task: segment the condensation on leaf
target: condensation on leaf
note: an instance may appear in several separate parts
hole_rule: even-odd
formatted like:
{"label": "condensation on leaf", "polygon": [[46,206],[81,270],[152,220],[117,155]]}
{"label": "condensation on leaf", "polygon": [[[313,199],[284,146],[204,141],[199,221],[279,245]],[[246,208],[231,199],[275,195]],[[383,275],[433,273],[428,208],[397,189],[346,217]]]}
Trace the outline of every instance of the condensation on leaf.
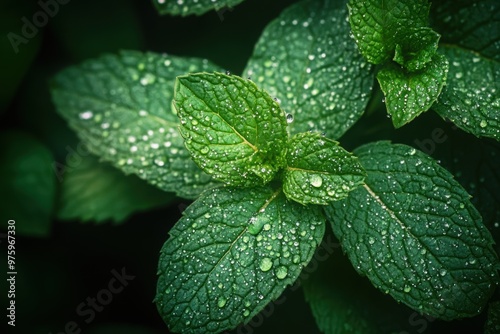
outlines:
{"label": "condensation on leaf", "polygon": [[[160,313],[172,331],[191,333],[220,333],[235,327],[242,322],[248,321],[285,290],[286,286],[294,283],[303,268],[311,259],[324,234],[324,217],[318,206],[307,207],[287,200],[280,191],[266,187],[252,188],[217,188],[203,193],[200,198],[185,210],[181,219],[170,231],[170,237],[163,246],[158,268],[159,276],[156,301]],[[249,221],[264,213],[270,218],[257,233],[250,233]]]}
{"label": "condensation on leaf", "polygon": [[291,135],[311,131],[324,132],[328,138],[336,139],[342,136],[362,115],[370,97],[373,83],[373,73],[370,66],[364,60],[349,35],[349,24],[347,20],[347,11],[343,1],[338,2],[325,0],[310,0],[300,2],[288,8],[275,20],[268,25],[261,36],[244,71],[244,77],[252,77],[258,86],[266,90],[281,101],[281,107],[290,113],[288,128]]}

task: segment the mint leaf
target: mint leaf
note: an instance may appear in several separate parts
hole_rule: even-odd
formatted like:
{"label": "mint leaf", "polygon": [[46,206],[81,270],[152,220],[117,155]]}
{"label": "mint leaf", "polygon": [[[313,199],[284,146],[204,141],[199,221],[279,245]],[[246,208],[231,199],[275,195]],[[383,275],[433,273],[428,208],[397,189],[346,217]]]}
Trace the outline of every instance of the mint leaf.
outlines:
{"label": "mint leaf", "polygon": [[201,15],[211,10],[219,11],[225,7],[229,7],[230,8],[244,1],[242,0],[153,0],[154,5],[160,14],[165,15],[165,14],[186,16],[194,14],[197,15]]}
{"label": "mint leaf", "polygon": [[107,55],[64,70],[53,79],[52,97],[58,111],[69,123],[93,153],[127,173],[135,174],[161,189],[167,191],[176,192],[180,197],[194,198],[202,191],[215,185],[208,176],[203,173],[192,161],[188,152],[184,147],[183,140],[177,129],[179,123],[177,117],[171,108],[175,78],[179,75],[194,71],[215,70],[216,66],[205,60],[193,58],[182,58],[157,54],[128,51],[115,55]]}
{"label": "mint leaf", "polygon": [[[374,64],[380,64],[392,58],[397,44],[400,43],[410,36],[410,40],[415,40],[420,38],[420,34],[415,35],[415,28],[424,27],[427,25],[430,4],[426,0],[387,0],[383,1],[373,0],[350,0],[348,5],[349,11],[349,20],[353,35],[363,56],[370,62]],[[427,32],[423,34],[427,37]]]}
{"label": "mint leaf", "polygon": [[398,63],[406,69],[411,72],[423,69],[432,59],[436,52],[440,35],[431,29],[426,27],[419,27],[417,28],[409,28],[409,34],[405,36],[404,40],[395,46],[395,54],[393,60]]}
{"label": "mint leaf", "polygon": [[334,231],[354,266],[359,273],[367,276],[376,287],[418,311],[445,320],[474,316],[479,313],[492,293],[498,280],[498,258],[492,248],[493,241],[488,231],[482,223],[480,215],[469,201],[469,196],[447,171],[426,155],[408,146],[396,145],[384,141],[366,145],[354,151],[367,172],[366,186],[354,190],[346,200],[333,203],[325,209]]}
{"label": "mint leaf", "polygon": [[350,29],[346,20],[347,12],[342,1],[317,0],[300,2],[291,6],[265,28],[244,71],[245,76],[251,77],[262,88],[281,101],[281,107],[290,115],[289,133],[294,134],[309,131],[323,132],[329,138],[338,139],[361,117],[370,97],[373,83],[373,73],[362,57],[349,36]]}
{"label": "mint leaf", "polygon": [[219,73],[200,73],[179,77],[176,82],[174,104],[181,122],[181,132],[185,140],[185,144],[198,166],[218,180],[230,185],[253,186],[268,183],[285,163],[285,151],[287,136],[285,115],[276,101],[249,80]]}
{"label": "mint leaf", "polygon": [[450,62],[448,78],[448,82],[433,109],[441,116],[449,119],[460,128],[479,137],[489,137],[500,141],[500,62],[483,56],[475,52],[451,46],[445,46],[440,49]]}
{"label": "mint leaf", "polygon": [[115,224],[123,221],[130,215],[135,212],[167,204],[175,198],[173,194],[166,193],[148,184],[134,175],[127,175],[106,163],[102,163],[92,156],[86,156],[73,168],[66,170],[63,176],[59,198],[58,218],[63,220],[78,219],[85,222],[91,220],[97,223],[111,219]]}
{"label": "mint leaf", "polygon": [[500,61],[500,2],[497,0],[441,0],[432,3],[430,20],[434,28],[442,34],[442,42],[478,52],[485,57],[498,61]]}
{"label": "mint leaf", "polygon": [[290,140],[288,146],[287,166],[284,173],[283,182],[283,190],[287,197],[303,204],[313,204],[326,205],[333,201],[345,198],[350,191],[363,184],[365,173],[357,158],[339,146],[338,142],[326,138],[316,133],[303,133],[293,136]]}
{"label": "mint leaf", "polygon": [[393,125],[398,128],[409,122],[423,112],[428,110],[438,97],[446,81],[448,69],[448,61],[443,55],[435,54],[432,61],[423,69],[415,72],[409,72],[392,63],[385,64],[380,70],[377,75],[377,79],[384,94],[387,111],[392,118]]}
{"label": "mint leaf", "polygon": [[0,193],[4,195],[2,201],[2,209],[0,215],[2,230],[7,231],[9,220],[15,220],[15,231],[16,235],[39,237],[44,237],[50,234],[56,190],[56,178],[52,168],[53,157],[50,151],[42,144],[32,137],[22,132],[9,131],[0,134],[0,146],[2,150],[0,154],[0,173],[2,177],[0,181]]}
{"label": "mint leaf", "polygon": [[220,333],[250,319],[284,291],[285,287],[295,281],[303,268],[310,260],[324,233],[324,218],[317,206],[305,207],[297,203],[287,201],[280,190],[275,191],[268,187],[238,189],[220,188],[207,191],[183,212],[183,216],[170,232],[170,237],[163,246],[159,263],[159,276],[156,301],[160,313],[172,331],[186,333]]}

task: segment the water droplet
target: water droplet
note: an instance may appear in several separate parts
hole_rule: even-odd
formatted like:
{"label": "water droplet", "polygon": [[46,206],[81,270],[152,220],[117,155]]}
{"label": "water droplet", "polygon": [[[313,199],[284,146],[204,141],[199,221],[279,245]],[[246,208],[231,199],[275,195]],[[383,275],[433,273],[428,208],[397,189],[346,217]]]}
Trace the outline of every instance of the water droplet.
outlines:
{"label": "water droplet", "polygon": [[409,285],[405,285],[404,287],[404,291],[405,293],[409,293],[411,291],[411,287]]}
{"label": "water droplet", "polygon": [[209,148],[206,146],[205,146],[201,148],[200,151],[201,154],[205,155],[209,152]]}
{"label": "water droplet", "polygon": [[281,266],[276,269],[276,277],[279,279],[283,279],[287,276],[288,272],[286,267],[282,266]]}
{"label": "water droplet", "polygon": [[94,116],[93,115],[92,111],[86,111],[81,113],[80,112],[79,116],[81,119],[86,120],[90,119]]}
{"label": "water droplet", "polygon": [[310,183],[313,187],[321,187],[322,183],[322,179],[320,175],[314,174],[312,175],[311,175],[309,179]]}
{"label": "water droplet", "polygon": [[370,245],[373,245],[375,242],[374,238],[372,237],[370,237],[368,241]]}
{"label": "water droplet", "polygon": [[292,123],[294,120],[294,116],[291,114],[287,114],[286,116],[286,120],[288,124]]}
{"label": "water droplet", "polygon": [[269,220],[266,215],[261,213],[262,214],[258,214],[255,216],[250,218],[249,222],[248,231],[250,233],[253,235],[257,235],[263,228]]}
{"label": "water droplet", "polygon": [[231,76],[231,73],[228,69],[227,71],[226,69],[225,74],[229,76],[230,74]]}
{"label": "water droplet", "polygon": [[440,273],[441,276],[445,276],[447,273],[448,272],[444,269],[442,269],[441,268]]}
{"label": "water droplet", "polygon": [[227,299],[223,297],[220,297],[218,300],[218,304],[217,304],[219,308],[221,308],[225,306],[227,302]]}
{"label": "water droplet", "polygon": [[270,258],[264,257],[260,262],[260,269],[264,272],[269,271],[271,269],[272,265],[272,260]]}
{"label": "water droplet", "polygon": [[488,125],[487,121],[483,120],[480,122],[480,127],[483,128],[484,128]]}

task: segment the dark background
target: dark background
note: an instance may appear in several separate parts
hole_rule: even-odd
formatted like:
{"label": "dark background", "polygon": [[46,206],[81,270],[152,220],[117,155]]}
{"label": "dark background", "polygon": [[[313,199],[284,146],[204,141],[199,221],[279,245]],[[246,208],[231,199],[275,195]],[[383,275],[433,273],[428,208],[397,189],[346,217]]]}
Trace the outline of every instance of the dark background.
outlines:
{"label": "dark background", "polygon": [[[23,24],[22,17],[32,20],[32,16],[42,9],[36,1],[2,1],[0,19],[1,44],[0,65],[0,130],[15,129],[28,132],[47,146],[57,161],[64,161],[68,144],[76,146],[77,138],[56,113],[50,98],[48,80],[62,68],[108,52],[114,53],[122,49],[162,52],[180,56],[205,57],[235,74],[241,73],[264,27],[293,1],[248,0],[232,9],[217,13],[213,11],[201,16],[184,18],[158,15],[151,1],[127,0],[72,0],[60,6],[58,12],[28,43],[19,45],[19,52],[15,54],[6,36],[8,32],[20,33]],[[121,225],[83,223],[76,221],[54,221],[49,238],[17,237],[16,329],[9,328],[9,333],[64,333],[66,324],[74,320],[84,333],[168,333],[168,329],[160,317],[153,302],[156,286],[156,272],[159,250],[167,238],[169,230],[179,218],[182,210],[190,202],[177,198],[172,204],[149,211],[135,214]],[[252,328],[247,327],[233,333],[319,333],[308,305],[304,302],[302,290],[290,290],[285,291],[286,302],[276,306],[265,320]],[[450,323],[418,317],[414,323],[408,319],[414,312],[399,304],[400,329],[413,333],[440,333],[444,330],[457,333],[478,333],[486,319],[484,314],[475,318]],[[78,305],[107,287],[114,269],[119,272],[123,269],[135,278],[103,308],[88,325],[75,311]],[[369,126],[375,119],[383,124],[378,129],[386,130],[384,138],[390,139],[395,134],[383,112],[375,111],[356,132],[350,131],[342,141],[349,150],[367,139],[380,139],[373,136]],[[338,249],[332,256],[337,265],[332,277],[340,273],[354,279],[344,280],[345,290],[369,287],[366,279],[358,277]],[[433,115],[424,115],[405,131],[406,137],[400,140],[411,144],[419,130],[427,129],[426,136],[432,123],[440,124],[450,135],[458,133]],[[373,289],[375,298],[380,298],[382,307],[396,304],[392,299]],[[0,300],[4,301],[5,271],[2,267],[2,296]],[[2,259],[5,258],[5,241],[1,240]],[[366,311],[370,314],[372,305],[366,305]],[[395,314],[386,314],[389,322]],[[2,316],[2,327],[6,321]]]}

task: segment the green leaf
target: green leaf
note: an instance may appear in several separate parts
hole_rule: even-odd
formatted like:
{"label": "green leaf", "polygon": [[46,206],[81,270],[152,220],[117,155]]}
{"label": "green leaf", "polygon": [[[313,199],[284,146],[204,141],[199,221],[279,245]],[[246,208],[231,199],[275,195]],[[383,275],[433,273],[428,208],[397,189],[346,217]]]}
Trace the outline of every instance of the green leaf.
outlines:
{"label": "green leaf", "polygon": [[427,111],[438,97],[446,81],[448,69],[448,61],[443,55],[435,54],[431,62],[426,67],[421,70],[413,72],[409,72],[394,63],[387,63],[381,68],[377,75],[380,86],[384,94],[387,111],[392,118],[393,125],[398,128],[409,122],[423,112]]}
{"label": "green leaf", "polygon": [[365,173],[357,158],[339,146],[338,142],[326,138],[316,133],[304,133],[293,136],[290,140],[288,146],[288,163],[283,178],[283,190],[288,198],[303,204],[313,204],[326,205],[333,201],[345,198],[350,191],[363,184]]}
{"label": "green leaf", "polygon": [[490,303],[488,307],[488,317],[487,321],[485,325],[484,334],[492,334],[499,333],[500,331],[500,301],[496,301],[491,303]]}
{"label": "green leaf", "polygon": [[235,327],[240,323],[249,320],[283,292],[286,286],[292,284],[298,277],[302,269],[311,259],[324,234],[324,218],[318,206],[305,207],[297,203],[288,201],[279,190],[275,191],[268,187],[238,189],[220,188],[207,191],[183,212],[183,216],[170,232],[170,237],[161,250],[156,301],[160,313],[172,331],[186,333],[219,333]]}
{"label": "green leaf", "polygon": [[339,240],[354,266],[359,273],[367,276],[376,287],[418,311],[439,318],[447,320],[473,316],[479,313],[491,295],[498,280],[498,258],[492,248],[493,241],[491,235],[483,224],[480,215],[470,202],[468,193],[454,180],[452,175],[428,156],[408,146],[392,144],[384,141],[366,145],[354,151],[367,172],[366,186],[354,190],[346,200],[332,203],[325,211]]}
{"label": "green leaf", "polygon": [[[414,36],[416,28],[428,26],[427,25],[430,4],[425,0],[387,0],[383,1],[375,0],[350,0],[348,5],[349,11],[349,20],[354,37],[363,56],[370,62],[374,64],[380,64],[393,57],[396,45],[410,36],[412,40],[417,40],[420,36],[420,34]],[[427,32],[423,34],[427,37]]]}
{"label": "green leaf", "polygon": [[343,1],[311,0],[295,4],[287,9],[275,20],[267,26],[255,47],[254,52],[244,72],[248,76],[273,96],[281,100],[281,106],[290,115],[289,133],[294,134],[309,131],[323,132],[329,138],[338,139],[361,117],[370,97],[373,84],[373,73],[370,66],[363,59],[349,35],[349,25],[346,20],[347,14]]}
{"label": "green leaf", "polygon": [[445,46],[440,49],[449,60],[450,64],[447,84],[433,108],[441,117],[449,119],[460,128],[479,137],[489,137],[500,141],[500,62],[483,56],[475,52],[451,46]]}
{"label": "green leaf", "polygon": [[59,200],[58,218],[65,220],[72,219],[78,219],[85,222],[91,220],[98,222],[109,220],[118,223],[123,221],[134,212],[149,209],[169,203],[175,198],[172,194],[164,192],[148,184],[134,175],[127,175],[106,163],[101,163],[93,156],[72,158],[81,159],[75,167],[66,170],[63,175]]}
{"label": "green leaf", "polygon": [[0,146],[2,150],[0,154],[0,176],[0,193],[3,194],[2,205],[0,212],[1,226],[3,230],[7,230],[8,220],[14,220],[16,235],[43,237],[48,236],[50,232],[56,191],[56,178],[52,167],[53,159],[51,152],[37,140],[22,132],[3,132],[0,137]]}
{"label": "green leaf", "polygon": [[393,60],[411,72],[423,69],[432,59],[436,52],[440,35],[431,29],[426,27],[420,27],[418,28],[409,29],[410,33],[406,36],[404,40],[395,46],[395,54]]}
{"label": "green leaf", "polygon": [[165,191],[176,192],[180,197],[194,198],[205,189],[215,186],[209,176],[203,173],[192,161],[188,152],[184,147],[183,140],[177,129],[179,124],[178,119],[171,107],[175,78],[179,75],[194,71],[213,70],[217,67],[205,60],[193,58],[182,58],[157,54],[128,51],[115,55],[107,55],[64,70],[54,78],[52,92],[53,99],[58,111],[69,123],[92,152],[127,173],[132,173]]}
{"label": "green leaf", "polygon": [[230,8],[244,1],[242,0],[152,0],[156,8],[161,15],[169,14],[172,15],[178,15],[185,16],[194,14],[197,15],[201,15],[209,11],[213,10],[218,11],[226,7]]}
{"label": "green leaf", "polygon": [[440,0],[432,3],[430,17],[432,25],[442,36],[442,42],[478,52],[485,57],[496,61],[500,61],[500,22],[499,18],[500,8],[500,2],[497,0]]}
{"label": "green leaf", "polygon": [[174,104],[181,122],[181,133],[185,139],[185,144],[198,166],[218,180],[230,185],[247,186],[261,185],[271,181],[278,169],[285,164],[285,151],[287,136],[285,115],[276,101],[249,80],[219,73],[200,73],[179,77],[176,82]]}

